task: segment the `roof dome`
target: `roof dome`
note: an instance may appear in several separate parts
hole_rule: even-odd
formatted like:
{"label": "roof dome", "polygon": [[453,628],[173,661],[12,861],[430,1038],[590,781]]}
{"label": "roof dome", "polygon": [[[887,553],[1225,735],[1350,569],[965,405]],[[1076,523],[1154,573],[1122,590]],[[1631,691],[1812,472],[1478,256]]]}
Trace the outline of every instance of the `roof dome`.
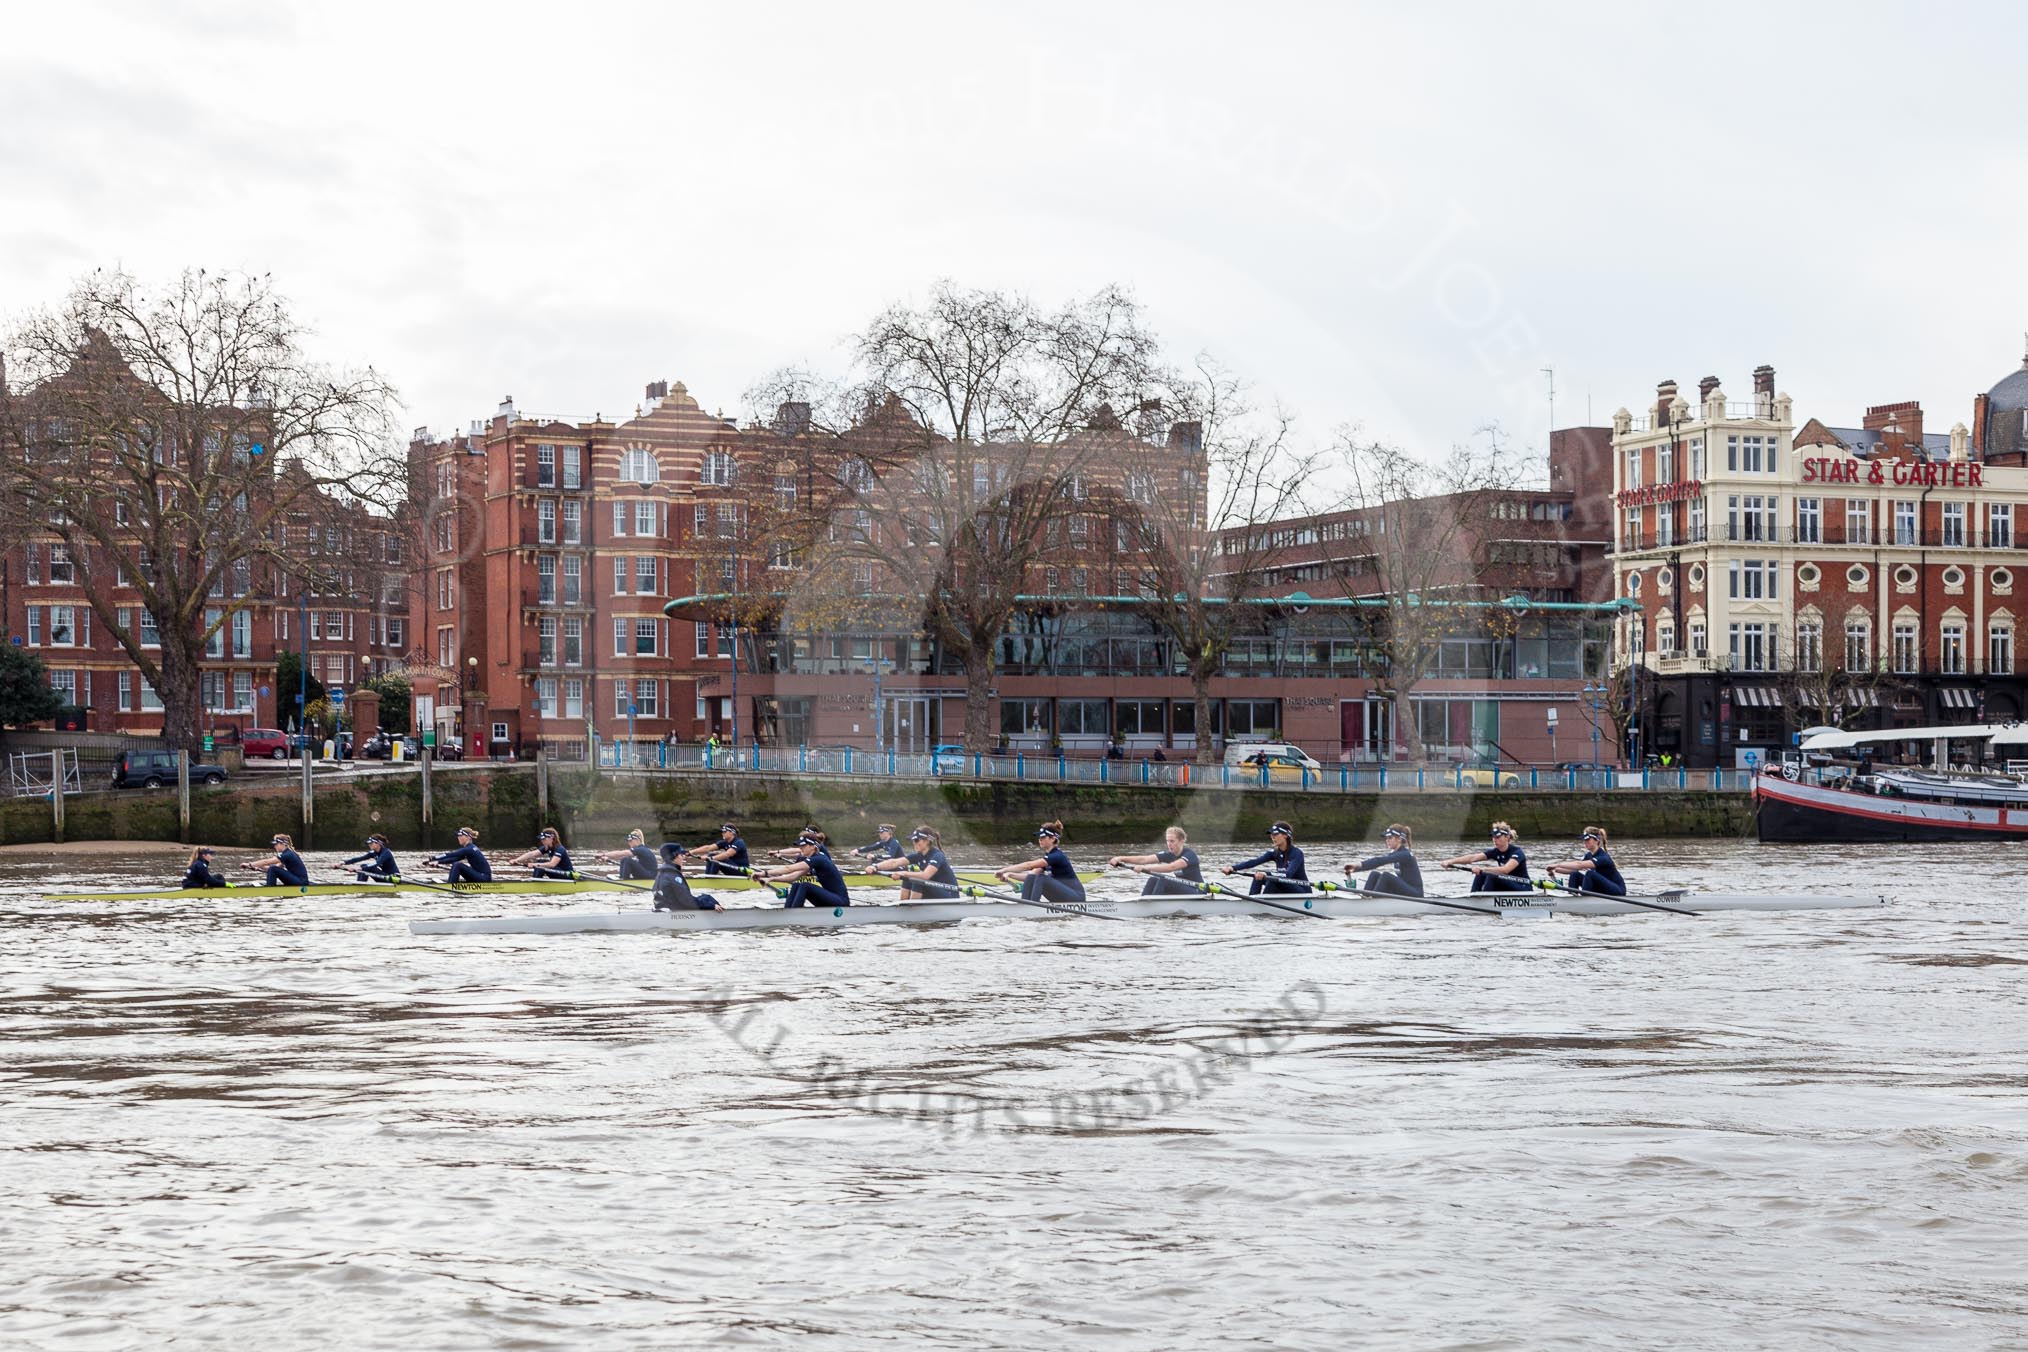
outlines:
{"label": "roof dome", "polygon": [[1989,407],[1995,410],[2028,409],[2028,357],[2024,357],[2022,366],[1999,381],[1989,392]]}

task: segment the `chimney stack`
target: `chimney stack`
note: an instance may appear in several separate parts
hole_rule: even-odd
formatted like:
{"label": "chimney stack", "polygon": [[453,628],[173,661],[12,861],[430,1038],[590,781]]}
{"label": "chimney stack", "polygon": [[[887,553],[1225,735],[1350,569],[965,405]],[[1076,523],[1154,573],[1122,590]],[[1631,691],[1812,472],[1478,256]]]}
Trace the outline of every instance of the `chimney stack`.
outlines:
{"label": "chimney stack", "polygon": [[1667,423],[1670,416],[1670,407],[1677,397],[1678,385],[1674,379],[1666,379],[1658,383],[1656,402],[1654,408],[1654,421],[1658,427]]}
{"label": "chimney stack", "polygon": [[775,415],[773,429],[777,434],[785,436],[796,436],[808,431],[811,423],[811,405],[804,401],[787,401],[778,405]]}
{"label": "chimney stack", "polygon": [[1718,388],[1721,382],[1719,378],[1714,375],[1702,378],[1699,383],[1700,402],[1708,401],[1713,391]]}
{"label": "chimney stack", "polygon": [[665,380],[648,383],[645,388],[645,397],[650,400],[659,400],[667,397],[669,390],[668,382]]}

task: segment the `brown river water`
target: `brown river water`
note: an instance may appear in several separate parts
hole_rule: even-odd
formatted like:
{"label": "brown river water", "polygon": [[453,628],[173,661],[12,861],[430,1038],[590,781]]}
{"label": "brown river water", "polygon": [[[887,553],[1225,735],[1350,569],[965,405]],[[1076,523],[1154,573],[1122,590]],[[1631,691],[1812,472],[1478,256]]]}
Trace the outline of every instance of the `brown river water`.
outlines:
{"label": "brown river water", "polygon": [[[0,858],[0,1349],[573,1349],[789,1345],[847,1348],[2028,1348],[2028,950],[2017,922],[2028,865],[2022,846],[1797,847],[1629,841],[1616,852],[1633,883],[1761,892],[1886,893],[1889,910],[1507,922],[1438,913],[1425,920],[996,921],[806,933],[410,937],[406,918],[638,906],[640,898],[399,896],[110,904],[44,902],[40,891],[176,877],[160,847]],[[1311,844],[1313,870],[1361,847]],[[1087,865],[1120,845],[1074,848]]]}

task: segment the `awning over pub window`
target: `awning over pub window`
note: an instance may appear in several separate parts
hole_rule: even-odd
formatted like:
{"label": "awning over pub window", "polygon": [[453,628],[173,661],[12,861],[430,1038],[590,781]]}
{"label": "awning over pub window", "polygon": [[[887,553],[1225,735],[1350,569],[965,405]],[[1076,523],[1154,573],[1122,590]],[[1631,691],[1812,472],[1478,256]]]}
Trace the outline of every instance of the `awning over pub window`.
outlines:
{"label": "awning over pub window", "polygon": [[1746,707],[1770,708],[1779,707],[1782,702],[1778,691],[1774,687],[1764,686],[1737,686],[1734,691],[1734,703]]}
{"label": "awning over pub window", "polygon": [[1963,688],[1942,688],[1940,692],[1942,707],[1950,709],[1971,710],[1976,707],[1976,695],[1972,690]]}
{"label": "awning over pub window", "polygon": [[1877,689],[1870,687],[1845,691],[1843,702],[1852,707],[1879,707],[1879,698]]}

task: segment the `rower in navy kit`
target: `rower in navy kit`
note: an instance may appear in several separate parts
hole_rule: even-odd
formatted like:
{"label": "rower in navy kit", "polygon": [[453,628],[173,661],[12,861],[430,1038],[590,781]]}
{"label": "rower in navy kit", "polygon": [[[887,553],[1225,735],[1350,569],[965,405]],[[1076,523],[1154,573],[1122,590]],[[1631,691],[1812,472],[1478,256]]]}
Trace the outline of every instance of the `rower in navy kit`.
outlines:
{"label": "rower in navy kit", "polygon": [[180,886],[185,889],[201,889],[228,888],[233,885],[211,869],[211,860],[214,853],[212,847],[197,847],[192,853]]}
{"label": "rower in navy kit", "polygon": [[1248,894],[1275,893],[1307,893],[1310,888],[1303,851],[1294,845],[1292,828],[1286,822],[1275,822],[1270,829],[1270,849],[1241,863],[1223,867],[1222,872],[1228,875],[1246,871],[1253,871],[1253,881]]}
{"label": "rower in navy kit", "polygon": [[1530,887],[1526,856],[1517,843],[1513,828],[1505,822],[1495,822],[1491,829],[1491,846],[1483,851],[1468,852],[1444,861],[1442,866],[1446,868],[1468,867],[1473,873],[1471,892],[1504,891],[1529,891]]}
{"label": "rower in navy kit", "polygon": [[593,857],[601,862],[618,862],[620,866],[618,877],[622,880],[647,880],[657,878],[660,866],[656,852],[646,845],[644,832],[637,828],[628,833],[625,846],[621,849],[596,853]]}
{"label": "rower in navy kit", "polygon": [[1059,846],[1064,832],[1061,821],[1053,820],[1042,824],[1036,834],[1037,845],[1043,849],[1042,855],[998,870],[995,876],[1003,881],[1020,884],[1023,899],[1068,903],[1083,903],[1086,899],[1084,888],[1073,864]]}
{"label": "rower in navy kit", "polygon": [[738,875],[747,873],[750,863],[748,847],[740,836],[735,823],[725,822],[719,829],[719,840],[716,845],[698,852],[705,858],[704,873],[708,875]]}
{"label": "rower in navy kit", "polygon": [[957,877],[941,846],[940,833],[927,825],[919,825],[910,835],[911,852],[900,857],[904,867],[892,869],[876,865],[876,871],[890,873],[902,880],[900,899],[906,901],[925,899],[954,899],[960,896]]}
{"label": "rower in navy kit", "polygon": [[1154,853],[1134,856],[1115,856],[1109,862],[1112,867],[1126,867],[1148,876],[1140,895],[1195,895],[1201,893],[1203,880],[1198,855],[1187,845],[1187,833],[1179,826],[1172,826],[1164,832],[1165,848]]}
{"label": "rower in navy kit", "polygon": [[398,879],[399,869],[386,837],[377,832],[367,837],[365,853],[342,860],[340,867],[353,868],[356,881],[390,882]]}
{"label": "rower in navy kit", "polygon": [[891,824],[882,824],[878,826],[876,839],[868,844],[854,849],[850,853],[855,857],[867,859],[876,863],[899,858],[905,853],[904,848],[896,836],[896,828]]}
{"label": "rower in navy kit", "polygon": [[307,867],[287,834],[278,834],[270,842],[275,853],[262,859],[245,862],[240,866],[249,869],[265,869],[264,886],[307,886],[309,882]]}
{"label": "rower in navy kit", "polygon": [[537,846],[505,862],[508,867],[529,866],[532,879],[569,879],[575,876],[570,856],[561,841],[559,832],[553,828],[544,828],[539,832]]}
{"label": "rower in navy kit", "polygon": [[661,847],[653,891],[654,911],[723,910],[723,906],[713,895],[694,893],[689,886],[681,864],[684,848],[679,844],[665,843]]}
{"label": "rower in navy kit", "polygon": [[1625,897],[1628,893],[1626,883],[1606,847],[1607,833],[1603,827],[1588,826],[1583,829],[1581,841],[1584,852],[1582,859],[1551,863],[1546,870],[1549,875],[1564,874],[1566,887],[1573,891],[1615,897]]}
{"label": "rower in navy kit", "polygon": [[[799,862],[802,857],[800,838],[804,834],[826,835],[814,822],[799,829],[798,842],[793,842],[789,845],[766,851],[760,855],[761,859],[778,861],[785,864]],[[763,869],[769,865],[762,864]]]}
{"label": "rower in navy kit", "polygon": [[1367,892],[1421,898],[1424,894],[1419,865],[1412,852],[1412,833],[1406,825],[1393,822],[1383,833],[1383,841],[1389,848],[1384,854],[1343,866],[1348,877],[1363,871],[1368,872],[1362,889]]}
{"label": "rower in navy kit", "polygon": [[426,860],[430,866],[449,868],[446,881],[451,883],[470,882],[492,882],[490,863],[478,845],[479,835],[475,828],[460,827],[456,832],[457,848]]}
{"label": "rower in navy kit", "polygon": [[775,882],[791,882],[785,903],[786,907],[795,908],[810,905],[841,907],[852,905],[842,874],[828,852],[827,834],[815,828],[807,828],[797,841],[799,860],[781,867],[758,871],[755,876]]}

